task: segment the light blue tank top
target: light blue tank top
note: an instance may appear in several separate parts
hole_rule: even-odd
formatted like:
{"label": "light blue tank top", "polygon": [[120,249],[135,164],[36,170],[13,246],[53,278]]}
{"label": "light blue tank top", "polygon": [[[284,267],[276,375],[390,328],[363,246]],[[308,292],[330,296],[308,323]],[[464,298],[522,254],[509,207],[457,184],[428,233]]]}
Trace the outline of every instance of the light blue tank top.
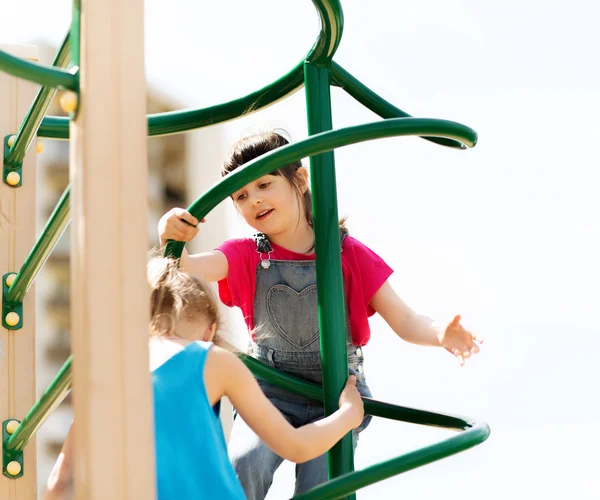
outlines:
{"label": "light blue tank top", "polygon": [[212,343],[206,342],[193,342],[152,372],[153,385],[157,472],[157,500],[204,500],[245,500],[242,488],[229,461],[222,427],[216,410],[211,407],[206,391],[203,377],[205,362]]}

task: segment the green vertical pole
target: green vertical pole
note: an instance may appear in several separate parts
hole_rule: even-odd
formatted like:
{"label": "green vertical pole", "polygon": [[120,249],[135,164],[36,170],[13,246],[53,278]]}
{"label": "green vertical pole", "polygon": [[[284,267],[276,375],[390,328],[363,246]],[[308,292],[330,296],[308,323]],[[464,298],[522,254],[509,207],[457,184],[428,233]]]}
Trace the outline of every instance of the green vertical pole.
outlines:
{"label": "green vertical pole", "polygon": [[[81,4],[80,0],[73,0],[72,9],[72,19],[70,31],[70,37],[71,41],[70,48],[70,55],[73,66],[79,67],[80,61],[80,22]],[[79,90],[77,87],[77,93]]]}
{"label": "green vertical pole", "polygon": [[[341,263],[334,156],[333,152],[327,152],[310,158],[310,171],[313,203],[319,310],[319,325],[321,336],[321,348],[323,372],[323,390],[325,414],[329,415],[338,409],[339,397],[348,375],[346,337],[345,304]],[[321,66],[306,62],[304,66],[308,127],[309,136],[332,129],[332,119],[330,95],[331,72],[329,67]],[[332,479],[353,470],[353,449],[352,434],[348,433],[328,454],[329,479]],[[354,499],[356,495],[350,495],[347,499]]]}

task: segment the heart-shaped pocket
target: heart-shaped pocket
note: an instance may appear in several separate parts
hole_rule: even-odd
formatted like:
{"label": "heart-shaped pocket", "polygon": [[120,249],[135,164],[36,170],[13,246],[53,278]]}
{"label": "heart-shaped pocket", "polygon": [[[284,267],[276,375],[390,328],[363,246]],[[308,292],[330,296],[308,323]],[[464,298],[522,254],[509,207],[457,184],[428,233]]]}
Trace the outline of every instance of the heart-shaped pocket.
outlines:
{"label": "heart-shaped pocket", "polygon": [[298,349],[303,350],[319,338],[318,314],[317,285],[309,285],[299,293],[287,285],[278,284],[273,286],[267,294],[267,310],[272,323],[279,333],[291,344]]}

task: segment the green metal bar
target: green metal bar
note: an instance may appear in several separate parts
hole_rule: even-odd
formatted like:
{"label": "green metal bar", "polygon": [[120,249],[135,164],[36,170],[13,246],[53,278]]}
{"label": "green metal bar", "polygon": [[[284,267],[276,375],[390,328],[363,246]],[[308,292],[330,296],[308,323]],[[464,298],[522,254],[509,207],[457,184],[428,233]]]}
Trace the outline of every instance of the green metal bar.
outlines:
{"label": "green metal bar", "polygon": [[[332,150],[310,158],[310,172],[314,223],[319,323],[323,380],[324,403],[325,415],[331,415],[339,408],[338,401],[348,375],[345,308],[338,222],[337,196],[334,154]],[[305,85],[308,131],[310,135],[332,130],[332,120],[330,94],[330,71],[328,67],[315,65],[307,62],[305,66]],[[328,465],[328,478],[332,479],[354,470],[352,433],[348,433],[327,453]],[[355,499],[354,495],[347,498]]]}
{"label": "green metal bar", "polygon": [[69,392],[71,387],[72,380],[71,365],[72,359],[70,356],[53,381],[37,403],[30,410],[17,429],[4,445],[4,453],[9,455],[21,452],[32,437],[49,416],[59,405]]}
{"label": "green metal bar", "polygon": [[[470,419],[463,417],[394,405],[369,398],[363,397],[365,413],[370,415],[388,419],[458,431],[466,430],[478,424]],[[296,394],[304,396],[319,403],[323,403],[323,391],[321,386],[297,378],[283,372],[278,371],[249,356],[243,354],[239,356],[256,377],[276,385]]]}
{"label": "green metal bar", "polygon": [[5,52],[0,50],[0,70],[22,79],[35,82],[49,87],[58,88],[62,88],[76,91],[78,88],[78,79],[77,75],[66,71],[43,65],[29,62],[21,58],[13,56]]}
{"label": "green metal bar", "polygon": [[70,184],[65,190],[49,219],[42,233],[38,239],[34,247],[28,256],[7,293],[4,300],[9,303],[15,303],[22,302],[24,296],[30,287],[70,221]]}
{"label": "green metal bar", "polygon": [[340,43],[343,30],[343,11],[339,0],[312,0],[317,10],[320,19],[321,31],[319,36],[313,47],[306,57],[305,60],[318,65],[326,65],[331,61]]}
{"label": "green metal bar", "polygon": [[72,62],[74,66],[79,67],[80,63],[80,24],[81,4],[80,0],[73,0],[72,11],[72,18],[70,31],[70,35],[72,40],[70,54]]}
{"label": "green metal bar", "polygon": [[[300,63],[286,75],[279,80],[257,91],[235,100],[201,109],[185,110],[148,115],[148,136],[160,136],[179,133],[233,120],[243,115],[247,115],[273,104],[291,95],[301,89],[303,84],[303,63]],[[45,117],[38,132],[38,137],[69,140],[69,118],[61,117]]]}
{"label": "green metal bar", "polygon": [[[9,168],[14,168],[21,164],[28,149],[42,121],[43,117],[49,106],[56,92],[56,88],[42,86],[39,90],[34,102],[16,135],[15,141],[4,159],[4,164]],[[70,39],[68,34],[67,34],[53,62],[53,66],[63,68],[67,66],[69,62]]]}
{"label": "green metal bar", "polygon": [[332,480],[307,492],[294,497],[295,500],[331,500],[343,498],[349,493],[366,486],[430,463],[463,451],[479,444],[486,440],[490,432],[488,425],[483,423],[464,432],[440,442],[366,468]]}
{"label": "green metal bar", "polygon": [[[342,88],[359,102],[378,115],[385,119],[391,118],[408,117],[412,117],[411,115],[398,108],[378,95],[363,84],[338,64],[332,61],[332,70],[333,84]],[[454,148],[465,149],[465,145],[460,142],[449,139],[429,137],[422,137],[422,138],[441,145]]]}
{"label": "green metal bar", "polygon": [[[297,92],[304,85],[303,60],[294,67],[294,68],[281,78],[262,88],[243,97],[224,103],[200,109],[186,110],[148,115],[148,136],[156,136],[174,134],[229,121],[243,115],[247,115],[271,105]],[[331,60],[340,42],[343,26],[343,15],[339,0],[313,0],[321,23],[319,36],[305,57],[306,60],[320,63]],[[65,140],[69,138],[69,118],[59,117],[45,117],[38,132],[39,137]],[[71,33],[73,39],[72,48],[76,46],[74,35],[76,20],[74,16]],[[78,64],[75,55],[72,55],[73,64]]]}
{"label": "green metal bar", "polygon": [[[222,179],[187,208],[196,218],[201,219],[223,200],[242,187],[263,175],[273,172],[283,165],[289,164],[309,156],[352,144],[381,138],[399,136],[430,136],[445,137],[460,141],[470,147],[476,145],[477,133],[467,126],[452,121],[422,118],[397,118],[333,130],[312,136],[304,140],[284,146],[259,157],[253,160]],[[185,242],[170,241],[165,251],[167,255],[177,258],[181,256]]]}

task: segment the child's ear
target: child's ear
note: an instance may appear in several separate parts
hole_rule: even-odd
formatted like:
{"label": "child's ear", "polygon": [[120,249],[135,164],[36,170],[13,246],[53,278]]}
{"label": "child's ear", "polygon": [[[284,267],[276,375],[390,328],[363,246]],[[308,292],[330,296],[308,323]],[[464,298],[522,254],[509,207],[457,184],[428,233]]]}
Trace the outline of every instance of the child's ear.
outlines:
{"label": "child's ear", "polygon": [[297,173],[299,176],[302,182],[302,193],[307,192],[305,191],[309,189],[309,175],[308,170],[306,167],[302,166],[303,167],[298,168]]}
{"label": "child's ear", "polygon": [[215,335],[217,330],[217,323],[213,323],[209,326],[208,330],[207,337],[206,341],[213,341]]}

